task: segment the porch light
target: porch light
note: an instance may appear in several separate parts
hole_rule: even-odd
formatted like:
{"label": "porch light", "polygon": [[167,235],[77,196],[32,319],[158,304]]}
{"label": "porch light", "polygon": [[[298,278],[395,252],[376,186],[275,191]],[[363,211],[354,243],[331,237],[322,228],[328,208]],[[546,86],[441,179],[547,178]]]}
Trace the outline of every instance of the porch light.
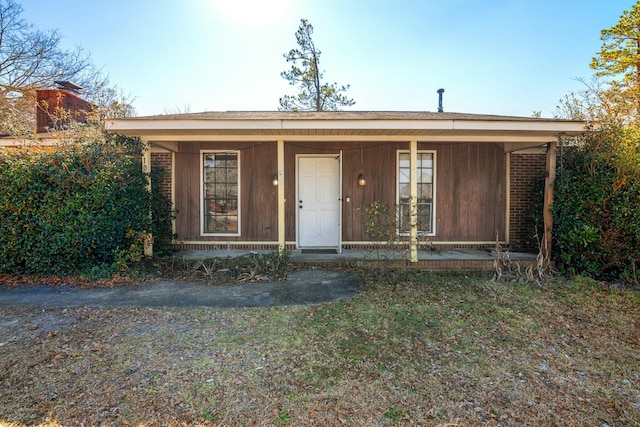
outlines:
{"label": "porch light", "polygon": [[366,180],[363,174],[360,174],[358,178],[358,185],[361,186],[365,186],[366,184]]}
{"label": "porch light", "polygon": [[273,175],[272,180],[272,185],[274,186],[278,186],[278,179],[277,175]]}

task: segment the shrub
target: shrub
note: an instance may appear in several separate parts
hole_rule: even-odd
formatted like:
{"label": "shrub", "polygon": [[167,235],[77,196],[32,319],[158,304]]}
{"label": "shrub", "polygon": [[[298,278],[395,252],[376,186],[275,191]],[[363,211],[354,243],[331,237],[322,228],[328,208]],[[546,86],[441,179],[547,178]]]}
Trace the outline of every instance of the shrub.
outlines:
{"label": "shrub", "polygon": [[163,274],[170,277],[179,277],[188,279],[204,280],[210,283],[225,283],[230,281],[247,282],[256,282],[285,279],[289,269],[289,251],[275,251],[267,253],[250,253],[239,257],[213,258],[193,260],[181,259],[174,257],[170,260],[166,258],[160,260],[162,266]]}
{"label": "shrub", "polygon": [[559,264],[572,273],[586,274],[597,279],[637,281],[635,270],[640,263],[640,166],[640,145],[635,131],[631,129],[607,128],[588,134],[581,142],[561,146],[555,192],[554,213],[554,244],[559,255]]}
{"label": "shrub", "polygon": [[152,222],[151,227],[154,239],[154,255],[164,255],[170,252],[172,243],[177,236],[173,232],[172,222],[175,217],[176,211],[173,209],[171,200],[164,192],[161,187],[162,178],[169,172],[158,166],[154,166],[151,171],[151,181],[152,185],[151,200],[151,216]]}
{"label": "shrub", "polygon": [[147,180],[140,167],[141,145],[139,141],[114,136],[109,142],[65,146],[48,151],[0,151],[0,185],[3,190],[0,194],[0,273],[13,273],[25,275],[84,275],[89,277],[106,275],[126,259],[134,260],[139,249],[139,235],[154,229],[149,214],[151,199],[146,188]]}
{"label": "shrub", "polygon": [[377,200],[360,213],[364,216],[364,230],[373,243],[375,256],[378,261],[385,257],[385,253],[401,257],[404,257],[406,251],[397,231],[398,230],[397,209],[391,208],[387,205]]}
{"label": "shrub", "polygon": [[[367,256],[373,256],[378,262],[388,258],[408,261],[410,254],[410,242],[408,237],[402,237],[398,232],[399,224],[398,220],[399,210],[397,205],[390,206],[380,201],[376,201],[363,210],[357,209],[363,218],[363,228],[365,233],[370,239],[373,248]],[[417,244],[419,249],[436,250],[426,234],[419,232],[417,236]],[[417,227],[421,228],[420,218],[417,218]]]}

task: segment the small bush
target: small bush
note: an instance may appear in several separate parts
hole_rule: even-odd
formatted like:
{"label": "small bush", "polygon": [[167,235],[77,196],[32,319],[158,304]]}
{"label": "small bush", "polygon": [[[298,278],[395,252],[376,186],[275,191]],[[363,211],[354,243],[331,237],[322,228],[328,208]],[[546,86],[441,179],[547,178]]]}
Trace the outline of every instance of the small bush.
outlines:
{"label": "small bush", "polygon": [[398,232],[398,224],[397,209],[391,208],[387,205],[377,200],[360,213],[364,216],[364,230],[373,243],[374,248],[372,252],[378,261],[385,258],[390,254],[396,257],[405,258],[406,249],[399,237]]}
{"label": "small bush", "polygon": [[[388,258],[402,260],[408,260],[409,256],[410,244],[408,237],[402,238],[398,231],[399,227],[398,218],[399,214],[397,206],[390,206],[380,201],[376,201],[363,210],[358,210],[364,219],[363,224],[364,231],[371,241],[373,248],[369,255],[374,257],[378,261]],[[434,248],[427,235],[419,232],[417,238],[418,248],[433,250]],[[421,228],[420,218],[418,218],[417,227]]]}
{"label": "small bush", "polygon": [[253,253],[233,258],[216,258],[193,260],[186,260],[173,257],[168,265],[166,257],[161,269],[165,276],[200,280],[215,284],[229,282],[261,282],[285,279],[289,269],[289,261],[290,251],[265,253]]}

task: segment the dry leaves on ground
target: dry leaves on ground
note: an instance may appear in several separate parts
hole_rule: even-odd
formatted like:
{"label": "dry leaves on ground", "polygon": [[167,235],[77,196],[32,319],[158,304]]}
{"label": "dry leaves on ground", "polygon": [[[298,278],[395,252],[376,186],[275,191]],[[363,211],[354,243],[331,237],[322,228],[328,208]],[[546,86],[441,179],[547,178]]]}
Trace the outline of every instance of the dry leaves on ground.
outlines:
{"label": "dry leaves on ground", "polygon": [[547,288],[498,284],[480,276],[411,274],[389,285],[379,276],[368,278],[367,290],[352,300],[314,306],[259,309],[148,309],[144,308],[46,309],[31,307],[0,307],[0,425],[250,425],[458,425],[640,425],[640,298],[637,292],[567,283]]}

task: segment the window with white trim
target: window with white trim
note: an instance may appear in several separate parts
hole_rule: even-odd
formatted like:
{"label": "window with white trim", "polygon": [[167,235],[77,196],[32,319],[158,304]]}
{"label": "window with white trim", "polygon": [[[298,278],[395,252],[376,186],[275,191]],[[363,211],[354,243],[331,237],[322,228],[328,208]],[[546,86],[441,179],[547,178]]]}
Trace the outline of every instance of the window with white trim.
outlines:
{"label": "window with white trim", "polygon": [[[418,232],[429,235],[434,235],[435,189],[435,151],[418,151],[417,156],[417,222]],[[410,152],[400,151],[398,153],[397,197],[398,211],[398,232],[402,235],[408,235],[410,231],[410,202],[411,198],[410,187]]]}
{"label": "window with white trim", "polygon": [[202,174],[202,202],[203,234],[218,235],[240,235],[239,203],[239,178],[240,174],[239,165],[239,152],[201,152]]}

